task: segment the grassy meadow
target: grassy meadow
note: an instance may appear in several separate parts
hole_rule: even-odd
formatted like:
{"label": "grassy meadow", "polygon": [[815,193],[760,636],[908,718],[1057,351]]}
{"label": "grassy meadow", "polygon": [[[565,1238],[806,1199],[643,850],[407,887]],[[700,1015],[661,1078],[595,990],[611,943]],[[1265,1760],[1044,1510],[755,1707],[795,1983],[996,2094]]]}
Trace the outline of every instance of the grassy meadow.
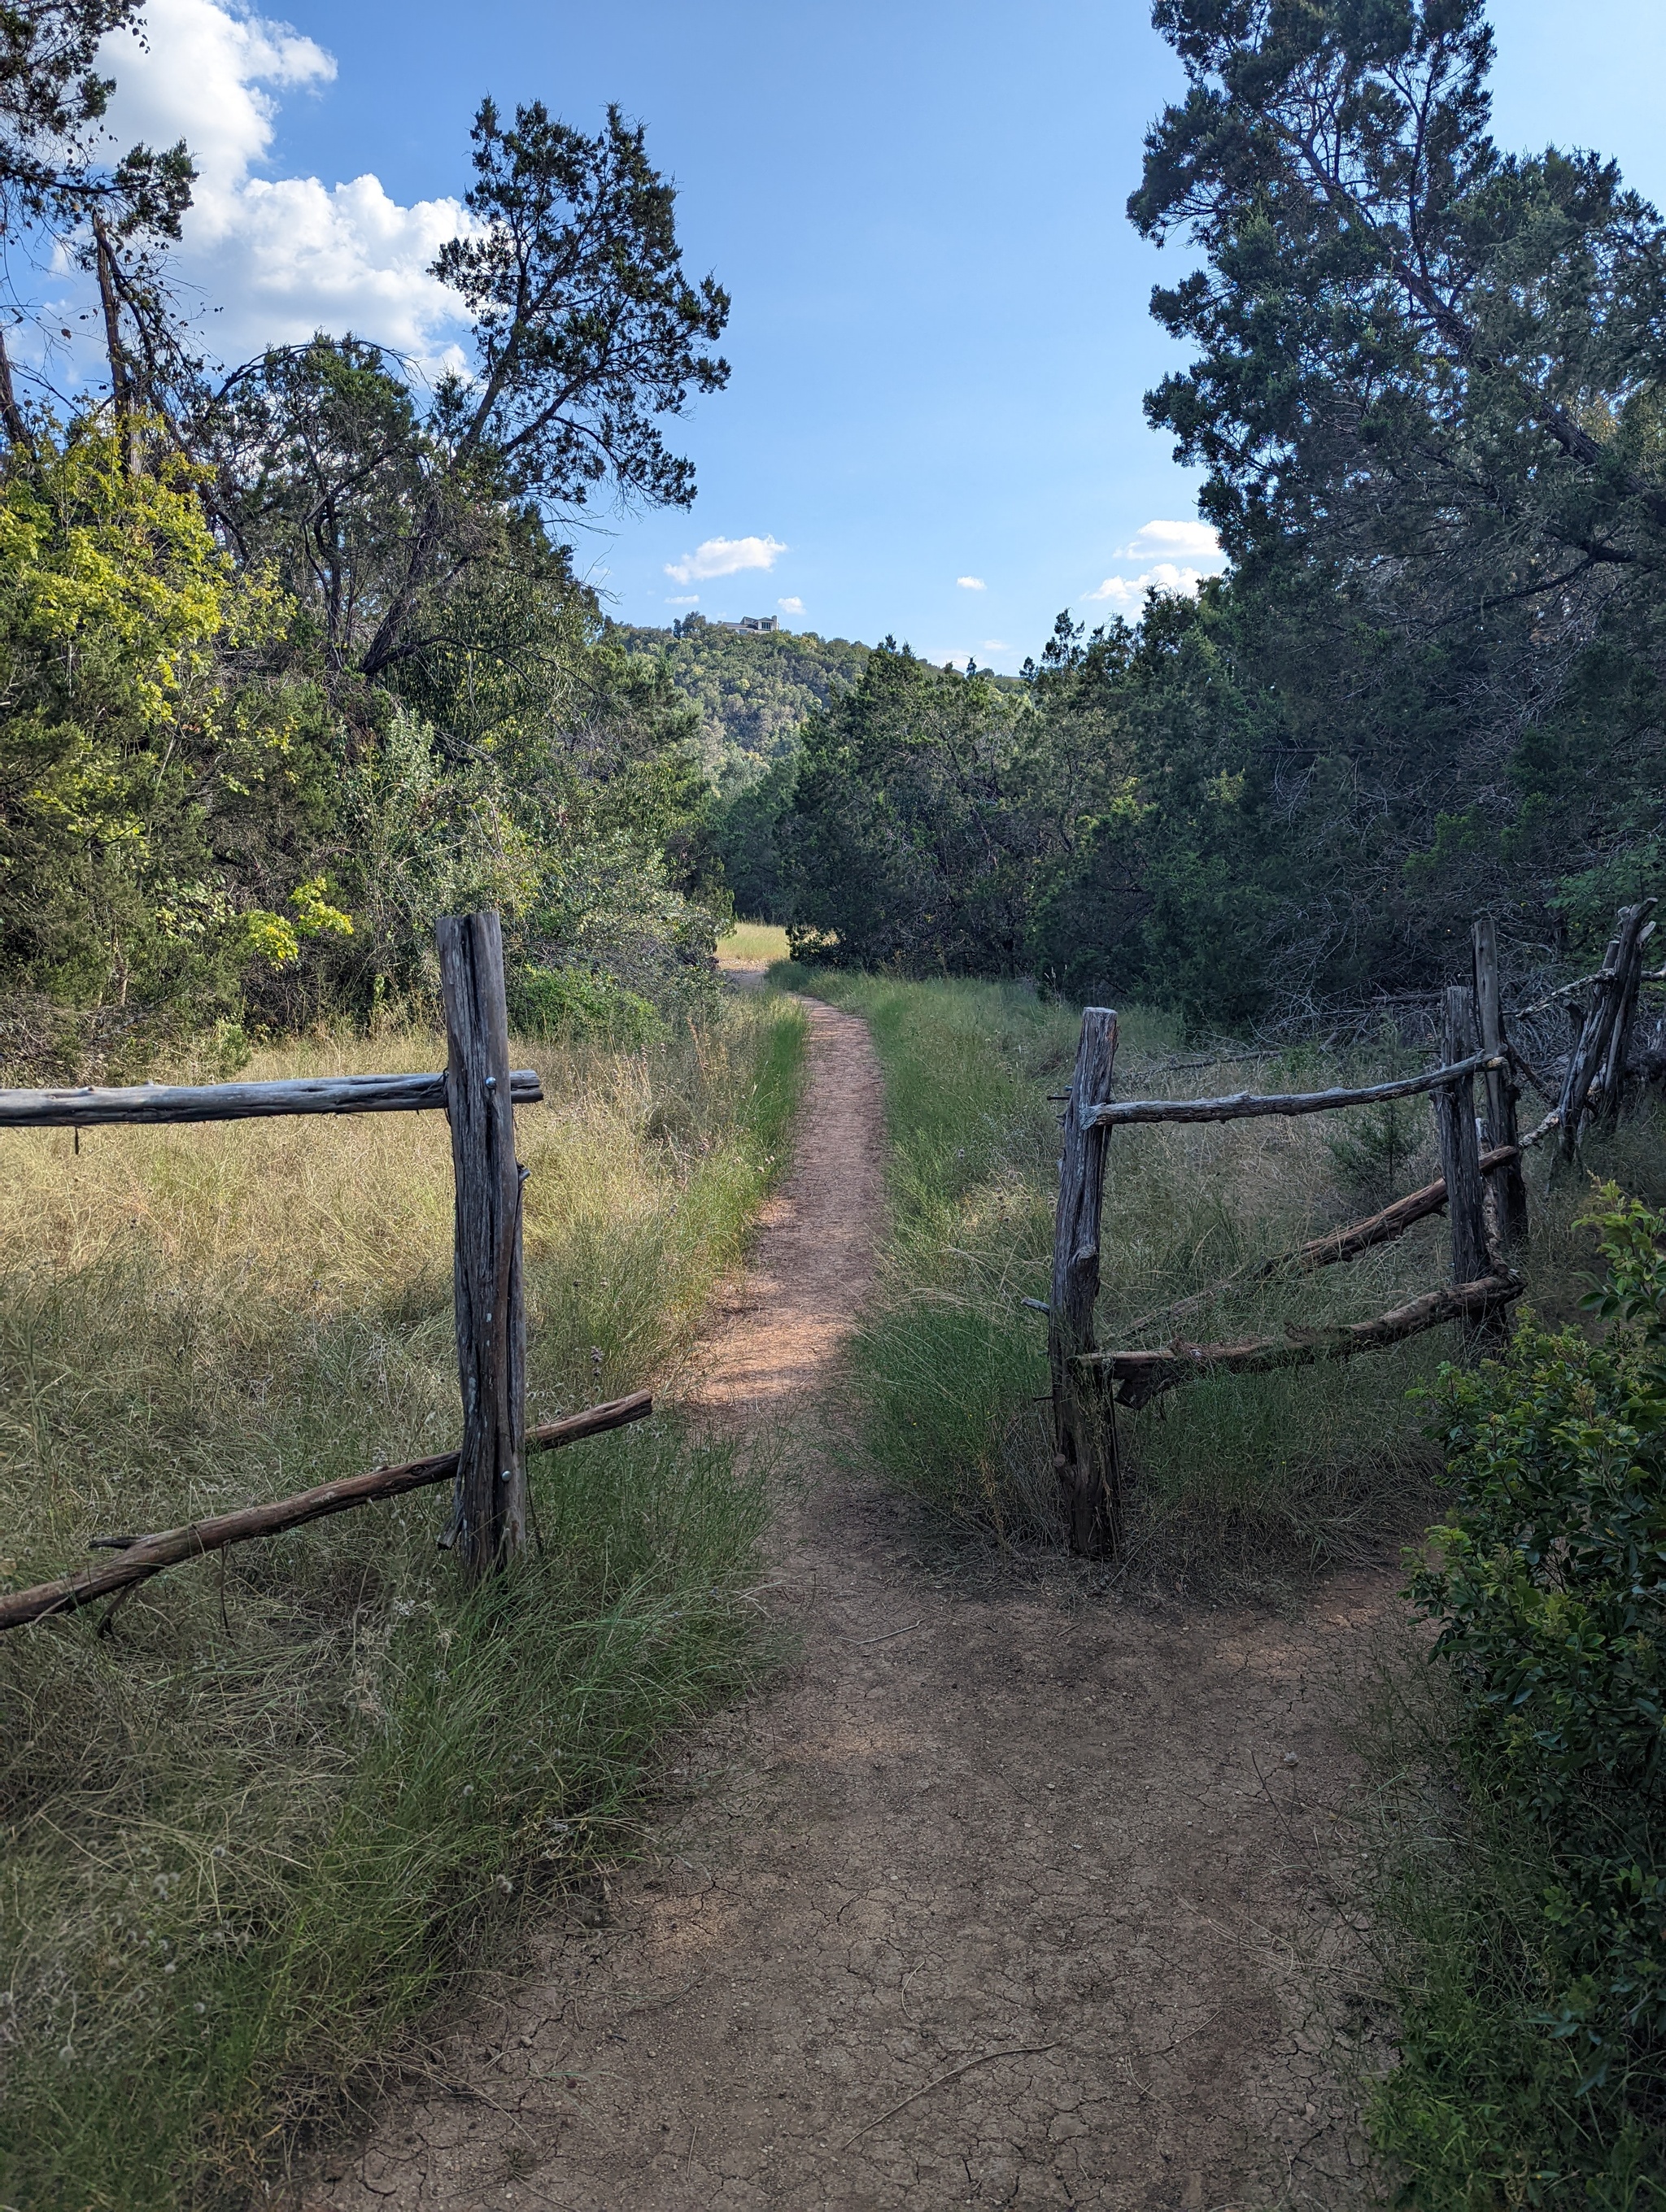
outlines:
{"label": "grassy meadow", "polygon": [[724,966],[766,964],[786,960],[788,951],[787,933],[784,927],[763,922],[735,921],[718,939],[716,950],[720,963]]}
{"label": "grassy meadow", "polygon": [[[749,1679],[760,1650],[750,1589],[764,1509],[758,1475],[668,1417],[530,1462],[536,1543],[513,1575],[471,1597],[434,1543],[448,1502],[440,1489],[229,1552],[143,1585],[105,1626],[92,1611],[0,1638],[7,1728],[0,1774],[7,1881],[0,1901],[0,2205],[159,2208],[241,2202],[305,2123],[399,2055],[402,2039],[511,1929],[522,1897],[622,1844],[656,1738]],[[455,1442],[449,1134],[439,1115],[264,1122],[12,1136],[0,1155],[0,1407],[6,1587],[81,1565],[89,1535],[166,1526]],[[634,1053],[516,1046],[542,1072],[546,1102],[517,1116],[526,1166],[530,1419],[543,1419],[636,1386],[674,1387],[714,1277],[734,1260],[787,1143],[801,1063],[802,1017],[775,998],[733,1004],[711,1026]],[[439,1041],[412,1034],[259,1055],[252,1075],[437,1065]]]}

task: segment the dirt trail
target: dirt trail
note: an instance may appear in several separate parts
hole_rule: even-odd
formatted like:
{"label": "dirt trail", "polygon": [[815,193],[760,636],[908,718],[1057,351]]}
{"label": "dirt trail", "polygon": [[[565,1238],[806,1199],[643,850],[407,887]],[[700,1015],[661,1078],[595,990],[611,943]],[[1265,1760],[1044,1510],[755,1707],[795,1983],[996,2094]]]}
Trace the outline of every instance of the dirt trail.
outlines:
{"label": "dirt trail", "polygon": [[778,1543],[802,1651],[787,1678],[684,1747],[650,1854],[611,1880],[600,1925],[582,1906],[544,1933],[535,1969],[456,2038],[429,2092],[393,2100],[360,2157],[308,2197],[319,2208],[561,2208],[561,2212],[738,2212],[1007,2205],[1195,2209],[1377,2202],[1314,1990],[1335,2000],[1353,1978],[1351,1945],[1324,1882],[1351,1767],[1328,1718],[1333,1676],[1383,1605],[1382,1580],[1332,1583],[1298,1618],[1135,1607],[1073,1576],[1020,1585],[1005,1571],[971,1589],[921,1559],[907,1513],[815,1455],[818,1426],[833,1418],[837,1355],[868,1285],[882,1195],[879,1076],[866,1030],[853,1017],[812,1005],[812,1075],[795,1168],[766,1218],[751,1270],[714,1332],[702,1399],[720,1418],[768,1425],[790,1407],[812,1462],[785,1507]]}

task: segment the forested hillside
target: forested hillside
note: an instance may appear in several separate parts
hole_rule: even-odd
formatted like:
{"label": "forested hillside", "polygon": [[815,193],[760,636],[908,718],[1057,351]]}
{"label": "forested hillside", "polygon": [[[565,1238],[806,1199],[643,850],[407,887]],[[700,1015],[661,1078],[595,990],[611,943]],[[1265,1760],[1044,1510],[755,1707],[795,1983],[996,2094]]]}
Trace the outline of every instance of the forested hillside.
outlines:
{"label": "forested hillside", "polygon": [[695,612],[668,629],[617,625],[611,632],[631,654],[661,665],[675,690],[698,711],[701,758],[708,777],[721,787],[742,786],[793,750],[804,720],[859,680],[870,648],[840,639],[824,640],[813,632],[755,632],[708,621]]}

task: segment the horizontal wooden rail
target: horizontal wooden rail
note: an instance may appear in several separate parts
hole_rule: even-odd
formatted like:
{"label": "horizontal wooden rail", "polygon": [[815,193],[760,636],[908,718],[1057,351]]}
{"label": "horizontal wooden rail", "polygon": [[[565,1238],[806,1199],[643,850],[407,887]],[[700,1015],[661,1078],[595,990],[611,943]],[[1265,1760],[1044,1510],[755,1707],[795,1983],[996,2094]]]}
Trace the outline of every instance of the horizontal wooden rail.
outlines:
{"label": "horizontal wooden rail", "polygon": [[[384,1468],[261,1505],[245,1508],[165,1532],[133,1538],[99,1540],[102,1545],[119,1547],[119,1555],[112,1564],[0,1596],[0,1632],[87,1604],[107,1595],[117,1594],[170,1566],[235,1543],[276,1534],[314,1520],[455,1478],[460,1456],[456,1450],[416,1462]],[[528,1431],[524,1442],[526,1452],[556,1449],[643,1419],[653,1413],[652,1394],[639,1392]]]}
{"label": "horizontal wooden rail", "polygon": [[[1354,1258],[1364,1251],[1398,1237],[1420,1221],[1444,1210],[1448,1199],[1444,1176],[1395,1201],[1375,1214],[1332,1230],[1294,1249],[1223,1279],[1175,1303],[1117,1328],[1114,1334],[1122,1338],[1136,1334],[1162,1321],[1177,1319],[1230,1291],[1250,1288],[1288,1272],[1310,1272]],[[1482,1153],[1478,1164],[1484,1177],[1519,1159],[1521,1147],[1506,1145]]]}
{"label": "horizontal wooden rail", "polygon": [[1289,1330],[1286,1338],[1196,1346],[1178,1342],[1164,1350],[1127,1352],[1099,1352],[1080,1356],[1074,1364],[1114,1394],[1117,1403],[1136,1410],[1180,1383],[1222,1372],[1256,1373],[1342,1358],[1387,1347],[1444,1322],[1481,1320],[1521,1295],[1524,1285],[1514,1274],[1500,1273],[1432,1291],[1374,1319],[1323,1330]]}
{"label": "horizontal wooden rail", "polygon": [[1107,1127],[1141,1123],[1175,1122],[1207,1122],[1260,1116],[1291,1116],[1388,1101],[1438,1089],[1474,1074],[1507,1066],[1508,1054],[1483,1052],[1425,1074],[1359,1089],[1335,1089],[1309,1094],[1237,1094],[1210,1099],[1135,1101],[1097,1103],[1081,1110],[1084,1127]]}
{"label": "horizontal wooden rail", "polygon": [[[331,1115],[442,1109],[447,1103],[443,1073],[376,1074],[196,1086],[148,1085],[122,1088],[53,1090],[0,1090],[0,1128],[191,1123],[293,1115]],[[512,1104],[536,1104],[544,1096],[537,1072],[516,1069],[510,1075]]]}

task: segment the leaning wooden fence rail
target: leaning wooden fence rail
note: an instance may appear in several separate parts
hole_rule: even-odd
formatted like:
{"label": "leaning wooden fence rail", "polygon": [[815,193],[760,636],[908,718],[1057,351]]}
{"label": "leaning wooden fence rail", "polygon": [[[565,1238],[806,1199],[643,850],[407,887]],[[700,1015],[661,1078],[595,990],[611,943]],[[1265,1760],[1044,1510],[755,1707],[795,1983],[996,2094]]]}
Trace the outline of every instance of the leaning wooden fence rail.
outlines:
{"label": "leaning wooden fence rail", "polygon": [[1587,1117],[1593,1115],[1602,1127],[1612,1127],[1617,1116],[1625,1073],[1627,1045],[1642,981],[1644,952],[1657,927],[1651,917],[1657,902],[1650,898],[1619,911],[1615,936],[1609,941],[1602,967],[1590,981],[1593,994],[1584,1017],[1579,1036],[1569,1061],[1557,1109],[1560,1149],[1565,1159],[1572,1158]]}
{"label": "leaning wooden fence rail", "polygon": [[[1395,1201],[1370,1216],[1331,1230],[1288,1251],[1238,1270],[1179,1300],[1118,1325],[1116,1334],[1122,1338],[1136,1335],[1162,1322],[1177,1320],[1231,1291],[1247,1289],[1286,1274],[1311,1272],[1353,1259],[1363,1252],[1398,1238],[1418,1223],[1445,1210],[1448,1194],[1444,1176]],[[1483,1177],[1509,1170],[1519,1162],[1521,1146],[1506,1145],[1482,1153],[1478,1164]]]}
{"label": "leaning wooden fence rail", "polygon": [[[502,1566],[526,1540],[525,1453],[641,1418],[650,1404],[644,1395],[624,1402],[634,1409],[593,1408],[590,1428],[525,1432],[526,1330],[521,1254],[523,1170],[515,1158],[514,1109],[542,1099],[536,1072],[510,1069],[502,927],[494,912],[440,919],[436,927],[448,1055],[444,1073],[392,1073],[207,1085],[0,1091],[0,1128],[204,1122],[277,1115],[444,1109],[450,1125],[455,1191],[453,1290],[463,1432],[458,1453],[337,1486],[149,1539],[118,1568],[69,1581],[94,1595],[123,1586],[210,1546],[202,1532],[211,1527],[231,1530],[215,1540],[228,1543],[451,1475],[455,1481],[452,1519],[441,1544],[457,1547],[467,1573],[477,1577]],[[39,1614],[15,1609],[40,1594],[27,1590],[0,1601],[0,1628]],[[77,1597],[39,1607],[46,1613],[86,1601]],[[305,1504],[291,1519],[270,1519]]]}
{"label": "leaning wooden fence rail", "polygon": [[[94,1547],[116,1550],[120,1556],[112,1563],[0,1596],[0,1632],[120,1594],[169,1567],[243,1541],[276,1534],[313,1521],[457,1478],[460,1454],[456,1450],[400,1465],[387,1466],[258,1506],[247,1507],[149,1535],[93,1539]],[[534,1428],[525,1434],[526,1452],[552,1450],[652,1416],[652,1394],[641,1392]]]}
{"label": "leaning wooden fence rail", "polygon": [[1371,1320],[1309,1330],[1287,1326],[1286,1337],[1201,1345],[1177,1341],[1160,1350],[1097,1352],[1079,1356],[1075,1364],[1089,1378],[1115,1390],[1116,1403],[1136,1411],[1177,1385],[1213,1372],[1259,1373],[1348,1358],[1395,1345],[1428,1329],[1454,1322],[1481,1324],[1520,1295],[1524,1286],[1518,1277],[1502,1271],[1470,1283],[1436,1288]]}

